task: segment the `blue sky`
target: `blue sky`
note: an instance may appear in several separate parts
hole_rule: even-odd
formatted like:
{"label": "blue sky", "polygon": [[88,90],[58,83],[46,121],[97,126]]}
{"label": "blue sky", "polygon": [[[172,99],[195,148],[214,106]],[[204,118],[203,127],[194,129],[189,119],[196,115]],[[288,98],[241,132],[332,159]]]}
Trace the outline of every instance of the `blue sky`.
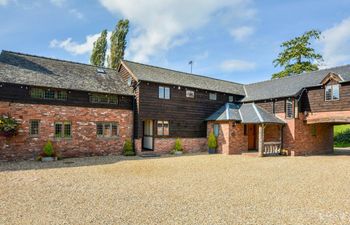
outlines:
{"label": "blue sky", "polygon": [[190,60],[194,61],[194,73],[242,83],[249,83],[269,79],[273,73],[280,69],[273,66],[272,62],[280,50],[279,46],[281,42],[297,36],[310,29],[317,29],[323,32],[321,40],[312,44],[325,57],[321,67],[330,67],[350,63],[350,0],[285,0],[256,1],[250,0],[194,0],[190,1],[180,0],[33,0],[0,0],[0,49],[10,50],[56,58],[88,63],[92,44],[102,29],[112,30],[119,19],[127,18],[131,21],[126,58],[132,60],[189,72],[190,68],[188,64]]}

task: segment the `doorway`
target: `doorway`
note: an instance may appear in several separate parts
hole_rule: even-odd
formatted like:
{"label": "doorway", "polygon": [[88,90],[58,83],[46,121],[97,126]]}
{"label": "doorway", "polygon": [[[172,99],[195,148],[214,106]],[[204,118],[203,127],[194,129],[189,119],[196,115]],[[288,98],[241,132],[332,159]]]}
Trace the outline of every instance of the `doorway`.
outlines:
{"label": "doorway", "polygon": [[152,151],[153,149],[153,120],[146,120],[144,121],[143,122],[143,137],[142,146],[143,150],[148,150]]}
{"label": "doorway", "polygon": [[250,124],[246,125],[248,126],[248,150],[256,150],[256,128],[255,124]]}

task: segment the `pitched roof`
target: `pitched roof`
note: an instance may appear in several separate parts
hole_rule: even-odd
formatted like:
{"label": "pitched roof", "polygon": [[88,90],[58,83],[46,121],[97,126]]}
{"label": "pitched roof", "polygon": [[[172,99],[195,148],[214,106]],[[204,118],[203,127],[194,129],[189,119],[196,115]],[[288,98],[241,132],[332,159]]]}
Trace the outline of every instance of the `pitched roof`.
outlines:
{"label": "pitched roof", "polygon": [[254,123],[256,124],[263,123],[284,124],[285,122],[274,115],[268,112],[254,103],[247,103],[241,104],[231,103],[227,103],[205,120],[210,121],[226,121],[228,120],[239,121],[243,123]]}
{"label": "pitched roof", "polygon": [[235,94],[244,96],[243,84],[236,83],[217,79],[212,78],[204,76],[191,74],[159,67],[123,60],[123,64],[135,75],[138,80],[168,84],[177,85],[195,88],[214,91]]}
{"label": "pitched roof", "polygon": [[10,83],[57,88],[95,92],[128,95],[133,95],[132,90],[128,87],[126,82],[119,76],[117,71],[115,70],[104,68],[105,73],[98,73],[97,71],[98,67],[86,64],[79,63],[55,59],[7,51],[2,51],[0,55],[0,82]]}
{"label": "pitched roof", "polygon": [[346,82],[350,81],[350,65],[346,65],[344,66],[336,67],[317,71],[305,73],[298,75],[294,75],[278,79],[269,80],[256,83],[250,84],[244,86],[246,93],[246,97],[241,101],[245,102],[284,97],[296,96],[304,88],[317,86],[321,85],[322,80],[330,73],[334,73],[339,75],[343,80],[342,82]]}

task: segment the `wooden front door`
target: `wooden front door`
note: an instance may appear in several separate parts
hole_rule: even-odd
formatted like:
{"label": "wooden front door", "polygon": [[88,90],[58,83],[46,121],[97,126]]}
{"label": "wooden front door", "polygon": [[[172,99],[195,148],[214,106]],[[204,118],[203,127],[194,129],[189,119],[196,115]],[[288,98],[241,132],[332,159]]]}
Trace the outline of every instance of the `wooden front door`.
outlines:
{"label": "wooden front door", "polygon": [[254,124],[248,124],[248,150],[256,150],[256,128]]}

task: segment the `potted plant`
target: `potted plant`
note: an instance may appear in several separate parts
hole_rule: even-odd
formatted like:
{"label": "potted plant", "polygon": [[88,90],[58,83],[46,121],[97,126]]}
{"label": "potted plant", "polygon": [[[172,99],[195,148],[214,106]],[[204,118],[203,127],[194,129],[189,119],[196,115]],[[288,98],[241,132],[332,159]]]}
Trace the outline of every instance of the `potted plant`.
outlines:
{"label": "potted plant", "polygon": [[127,139],[124,144],[123,148],[123,152],[124,156],[135,156],[135,153],[133,148],[132,143],[130,139]]}
{"label": "potted plant", "polygon": [[175,142],[175,145],[173,150],[172,153],[176,155],[181,155],[183,154],[183,150],[181,141],[178,137]]}
{"label": "potted plant", "polygon": [[43,151],[40,155],[38,159],[39,160],[43,162],[56,161],[58,157],[58,156],[57,152],[55,152],[52,144],[50,140],[44,145],[43,150]]}
{"label": "potted plant", "polygon": [[213,132],[212,131],[209,135],[208,140],[208,153],[211,154],[215,154],[216,152],[217,145],[217,141],[215,136]]}
{"label": "potted plant", "polygon": [[10,117],[11,116],[6,116],[2,115],[4,116],[0,116],[0,134],[8,138],[15,136],[19,133],[18,132],[19,125],[15,119]]}

